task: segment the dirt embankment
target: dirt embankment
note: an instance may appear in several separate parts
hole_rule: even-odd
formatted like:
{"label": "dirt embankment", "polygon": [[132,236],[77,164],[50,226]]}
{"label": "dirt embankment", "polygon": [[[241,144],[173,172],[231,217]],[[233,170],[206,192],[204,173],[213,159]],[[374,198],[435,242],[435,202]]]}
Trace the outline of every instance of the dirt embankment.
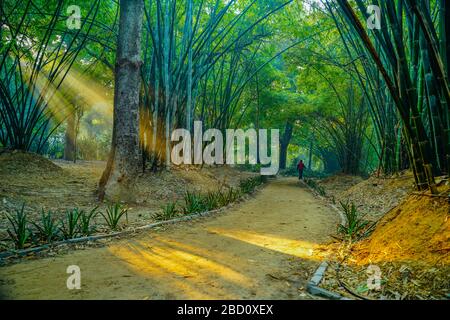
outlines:
{"label": "dirt embankment", "polygon": [[414,261],[426,263],[430,265],[445,265],[450,263],[450,220],[449,211],[450,207],[447,199],[443,197],[437,197],[410,195],[399,205],[390,211],[381,219],[376,228],[369,238],[354,246],[353,255],[359,264],[399,261]]}
{"label": "dirt embankment", "polygon": [[339,202],[353,202],[361,213],[365,214],[367,219],[373,221],[377,221],[387,212],[401,203],[414,189],[414,178],[412,172],[406,171],[397,175],[388,177],[379,176],[373,176],[367,179],[364,179],[358,176],[339,175],[330,177],[319,182],[325,189],[328,196],[340,208]]}
{"label": "dirt embankment", "polygon": [[[387,178],[372,177],[334,195],[340,201],[353,201],[367,220],[378,221],[374,230],[369,237],[349,246],[339,247],[336,243],[334,251],[338,252],[323,282],[323,287],[348,295],[343,285],[358,295],[376,299],[448,299],[450,284],[450,206],[448,196],[450,192],[448,181],[440,179],[439,196],[433,196],[427,193],[420,195],[414,192],[413,184],[414,180],[411,173],[406,172],[399,176]],[[380,290],[368,290],[367,281],[369,276],[367,272],[369,265],[379,269],[381,285]],[[330,189],[330,183],[333,179],[323,182]]]}

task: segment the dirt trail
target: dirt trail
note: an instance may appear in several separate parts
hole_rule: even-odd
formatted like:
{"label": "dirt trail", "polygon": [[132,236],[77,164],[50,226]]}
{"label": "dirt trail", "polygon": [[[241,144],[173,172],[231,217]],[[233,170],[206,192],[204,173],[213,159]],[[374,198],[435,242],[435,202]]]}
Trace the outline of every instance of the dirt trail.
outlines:
{"label": "dirt trail", "polygon": [[[73,251],[61,256],[28,261],[0,268],[0,290],[6,298],[19,299],[293,299],[310,298],[304,292],[307,280],[326,252],[323,244],[329,240],[329,235],[335,231],[339,216],[317,200],[293,178],[280,178],[271,182],[251,199],[213,217],[168,227],[163,230],[151,230],[129,239],[116,240],[104,247]],[[78,265],[81,270],[81,290],[68,290],[66,286],[67,275],[66,270],[69,265]]]}

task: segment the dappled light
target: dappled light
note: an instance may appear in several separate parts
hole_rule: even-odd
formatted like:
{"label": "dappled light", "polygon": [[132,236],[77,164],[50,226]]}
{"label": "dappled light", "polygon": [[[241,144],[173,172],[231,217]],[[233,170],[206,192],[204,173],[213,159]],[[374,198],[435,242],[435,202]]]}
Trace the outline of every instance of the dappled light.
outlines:
{"label": "dappled light", "polygon": [[228,237],[254,245],[297,257],[305,259],[318,260],[322,258],[318,256],[315,250],[319,248],[318,244],[297,240],[285,239],[269,234],[259,234],[246,231],[217,229],[211,229],[210,231],[214,232],[220,235]]}
{"label": "dappled light", "polygon": [[[450,0],[120,0],[114,1],[92,0],[0,0],[0,298],[21,299],[290,299],[429,300],[448,299],[450,219]],[[186,305],[177,315],[205,315],[203,307],[190,309]]]}

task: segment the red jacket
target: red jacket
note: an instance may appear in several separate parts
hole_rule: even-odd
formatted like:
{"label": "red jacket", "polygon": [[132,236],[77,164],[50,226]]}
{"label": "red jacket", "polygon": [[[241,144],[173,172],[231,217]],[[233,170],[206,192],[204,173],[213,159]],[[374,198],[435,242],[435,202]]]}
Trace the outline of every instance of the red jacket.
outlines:
{"label": "red jacket", "polygon": [[298,171],[299,170],[303,170],[305,167],[304,163],[303,162],[299,162],[297,166]]}

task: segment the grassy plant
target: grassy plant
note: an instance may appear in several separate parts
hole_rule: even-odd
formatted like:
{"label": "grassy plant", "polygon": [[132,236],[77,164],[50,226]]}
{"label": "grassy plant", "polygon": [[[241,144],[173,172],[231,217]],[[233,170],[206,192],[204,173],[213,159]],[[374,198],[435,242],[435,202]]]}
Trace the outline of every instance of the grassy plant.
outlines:
{"label": "grassy plant", "polygon": [[314,180],[312,179],[305,179],[304,182],[313,189],[320,195],[322,196],[326,196],[326,192],[325,189]]}
{"label": "grassy plant", "polygon": [[260,176],[240,181],[240,188],[230,188],[223,190],[222,188],[214,192],[208,192],[205,196],[194,192],[186,192],[184,196],[184,204],[183,211],[185,214],[200,213],[198,212],[213,210],[227,205],[239,199],[244,194],[253,192],[257,186],[264,182],[264,177]]}
{"label": "grassy plant", "polygon": [[324,188],[325,187],[323,187],[319,185],[316,186],[316,192],[317,190],[318,194],[324,197],[326,196],[326,192]]}
{"label": "grassy plant", "polygon": [[346,219],[346,225],[340,225],[338,231],[348,237],[352,239],[358,236],[365,228],[368,224],[368,221],[364,220],[364,215],[360,214],[356,208],[355,204],[352,202],[345,202],[340,201],[340,204],[344,212]]}
{"label": "grassy plant", "polygon": [[306,179],[304,180],[307,185],[314,189],[318,188],[317,187],[317,183],[312,179]]}
{"label": "grassy plant", "polygon": [[96,217],[97,216],[99,212],[97,211],[98,207],[95,207],[87,213],[88,212],[82,211],[81,210],[80,217],[79,225],[80,229],[80,233],[85,236],[89,236],[96,231],[96,226],[92,224],[92,219]]}
{"label": "grassy plant", "polygon": [[105,221],[112,231],[113,230],[117,230],[119,223],[121,218],[125,215],[128,222],[128,209],[119,203],[115,203],[117,204],[112,204],[107,207],[106,209],[106,213],[101,212],[103,213],[100,214],[104,217]]}
{"label": "grassy plant", "polygon": [[224,191],[220,190],[217,193],[217,197],[218,205],[219,207],[223,207],[227,205],[228,205],[228,196],[227,192],[222,192]]}
{"label": "grassy plant", "polygon": [[253,181],[249,179],[247,180],[241,180],[240,183],[240,189],[244,194],[251,193],[254,189]]}
{"label": "grassy plant", "polygon": [[184,196],[184,200],[185,204],[183,208],[183,212],[186,214],[198,213],[204,210],[205,209],[203,203],[201,195],[197,193],[187,191]]}
{"label": "grassy plant", "polygon": [[32,236],[32,232],[28,226],[28,219],[27,215],[24,211],[25,204],[23,204],[20,210],[16,210],[15,215],[10,214],[6,213],[6,216],[10,224],[11,228],[6,229],[9,236],[14,243],[17,249],[23,249]]}
{"label": "grassy plant", "polygon": [[217,192],[208,192],[203,198],[203,204],[206,210],[213,210],[218,208],[219,206],[219,191],[215,191]]}
{"label": "grassy plant", "polygon": [[227,196],[228,204],[234,202],[239,199],[239,198],[241,195],[241,193],[239,189],[230,188],[227,193]]}
{"label": "grassy plant", "polygon": [[80,210],[77,208],[75,208],[71,210],[66,210],[65,216],[61,221],[60,231],[61,231],[65,240],[74,238],[79,235],[80,231],[79,222],[81,214]]}
{"label": "grassy plant", "polygon": [[265,181],[265,177],[263,176],[259,176],[251,178],[245,180],[241,180],[240,183],[240,191],[244,194],[253,193],[256,188],[256,187],[260,185]]}
{"label": "grassy plant", "polygon": [[158,212],[153,215],[153,218],[158,221],[163,221],[172,219],[176,217],[178,213],[178,211],[176,207],[176,203],[174,202],[170,202],[161,208],[161,211]]}
{"label": "grassy plant", "polygon": [[46,212],[42,208],[41,212],[41,216],[38,223],[33,223],[38,232],[38,235],[41,241],[45,242],[50,243],[58,238],[60,231],[57,223],[54,217],[54,213],[50,210]]}

